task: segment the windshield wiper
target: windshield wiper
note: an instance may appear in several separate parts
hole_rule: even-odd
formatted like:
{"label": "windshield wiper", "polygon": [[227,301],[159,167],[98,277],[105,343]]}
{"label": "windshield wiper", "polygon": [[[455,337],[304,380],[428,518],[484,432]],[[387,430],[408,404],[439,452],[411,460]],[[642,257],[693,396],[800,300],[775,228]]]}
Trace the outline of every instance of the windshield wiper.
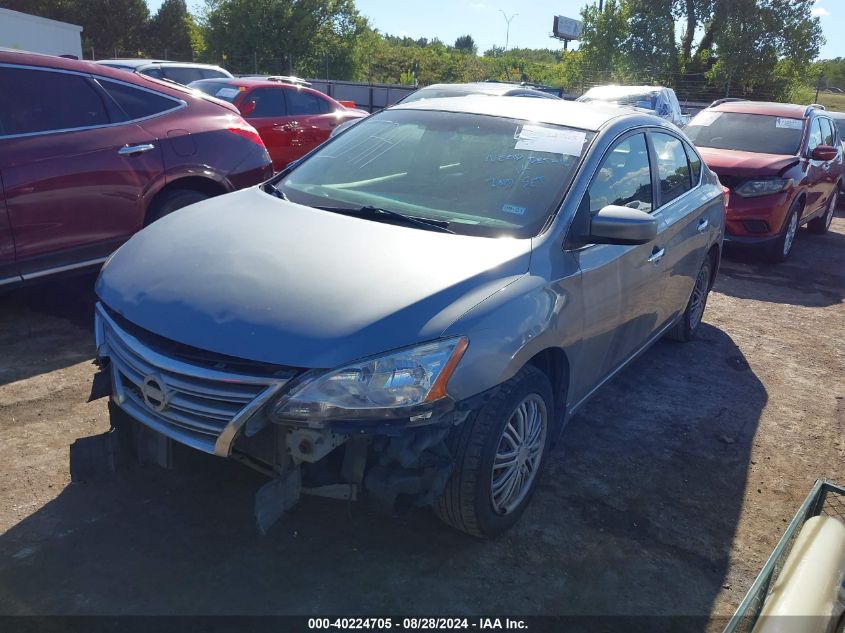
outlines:
{"label": "windshield wiper", "polygon": [[454,234],[455,232],[448,228],[448,222],[425,218],[420,218],[411,216],[392,210],[368,205],[356,208],[352,207],[314,206],[316,208],[327,211],[358,217],[368,216],[371,219],[391,218],[389,219],[398,220],[406,224],[416,226],[423,229]]}
{"label": "windshield wiper", "polygon": [[264,191],[274,196],[283,200],[288,200],[285,194],[277,187],[273,183],[268,181],[262,185]]}

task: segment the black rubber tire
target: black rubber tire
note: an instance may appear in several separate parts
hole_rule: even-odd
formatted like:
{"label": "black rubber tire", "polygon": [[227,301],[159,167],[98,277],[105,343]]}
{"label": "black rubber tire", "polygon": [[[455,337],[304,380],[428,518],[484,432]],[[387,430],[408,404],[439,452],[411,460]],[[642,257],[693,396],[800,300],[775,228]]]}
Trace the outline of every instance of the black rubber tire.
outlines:
{"label": "black rubber tire", "polygon": [[188,189],[174,189],[161,195],[149,212],[147,225],[177,210],[195,203],[208,199],[209,195],[200,191]]}
{"label": "black rubber tire", "polygon": [[792,204],[786,217],[782,228],[777,239],[772,242],[767,248],[764,255],[766,260],[770,263],[781,263],[787,260],[794,249],[795,240],[798,236],[797,234],[800,229],[800,214],[799,217],[799,222],[793,242],[787,254],[783,253],[784,245],[788,228],[792,215],[799,214],[802,206],[799,200],[795,200]]}
{"label": "black rubber tire", "polygon": [[823,215],[808,222],[807,226],[809,232],[820,235],[828,232],[837,206],[839,184],[837,183],[836,187],[831,195],[836,197],[832,204],[830,200],[828,202],[828,206]]}
{"label": "black rubber tire", "polygon": [[[441,520],[452,527],[478,538],[490,538],[503,533],[515,524],[529,503],[544,468],[553,432],[553,419],[554,405],[551,385],[545,374],[534,366],[529,365],[524,367],[512,378],[503,384],[497,394],[452,431],[445,441],[455,462],[453,472],[441,497],[435,502],[434,511]],[[494,512],[490,495],[493,462],[503,430],[511,414],[520,402],[530,394],[538,394],[545,402],[547,414],[546,436],[539,467],[528,493],[514,511],[503,515]]]}
{"label": "black rubber tire", "polygon": [[703,321],[703,313],[706,309],[706,304],[712,284],[712,275],[713,263],[709,255],[708,255],[702,265],[696,278],[696,284],[700,276],[705,275],[708,283],[708,288],[704,298],[704,307],[702,310],[702,316],[697,323],[693,324],[691,313],[694,287],[683,314],[676,324],[671,328],[667,334],[668,338],[681,342],[687,342],[694,339]]}

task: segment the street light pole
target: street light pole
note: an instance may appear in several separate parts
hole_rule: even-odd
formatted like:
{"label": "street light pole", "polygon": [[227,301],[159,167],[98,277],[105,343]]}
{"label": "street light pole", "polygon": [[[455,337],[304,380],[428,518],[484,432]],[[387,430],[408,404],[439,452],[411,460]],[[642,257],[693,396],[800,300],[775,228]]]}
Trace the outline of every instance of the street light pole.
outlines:
{"label": "street light pole", "polygon": [[503,9],[499,9],[506,21],[507,26],[506,29],[506,41],[504,50],[506,52],[508,48],[509,38],[509,29],[511,21],[519,14],[514,12],[509,18]]}

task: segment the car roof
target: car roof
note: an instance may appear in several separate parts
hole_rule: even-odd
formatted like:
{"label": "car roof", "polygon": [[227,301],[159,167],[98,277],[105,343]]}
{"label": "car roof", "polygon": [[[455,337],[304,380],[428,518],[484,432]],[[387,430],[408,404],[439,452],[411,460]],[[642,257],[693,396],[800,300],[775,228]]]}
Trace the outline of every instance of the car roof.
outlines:
{"label": "car roof", "polygon": [[323,96],[328,97],[326,94],[304,85],[261,78],[254,78],[236,77],[232,78],[222,77],[220,78],[209,78],[197,80],[190,83],[197,84],[206,82],[225,83],[235,86],[248,88],[259,87],[274,87],[286,89],[303,90],[313,92],[317,92]]}
{"label": "car roof", "polygon": [[116,69],[112,67],[85,60],[77,60],[39,53],[0,49],[0,62],[41,67],[87,73],[91,73],[126,81],[126,71]]}
{"label": "car roof", "polygon": [[501,82],[471,82],[467,83],[446,83],[434,84],[420,88],[420,91],[437,89],[438,90],[451,89],[469,91],[480,94],[499,95],[505,95],[509,92],[514,91],[524,92],[522,91],[536,92],[554,97],[552,94],[546,93],[531,86]]}
{"label": "car roof", "polygon": [[109,59],[97,60],[96,63],[104,65],[118,65],[130,68],[137,68],[151,64],[162,63],[162,60],[150,59],[137,59],[131,58],[123,59],[117,58],[115,59]]}
{"label": "car roof", "polygon": [[826,110],[823,112],[829,116],[834,119],[839,120],[845,120],[845,113],[843,112],[832,111],[830,110]]}
{"label": "car roof", "polygon": [[506,96],[496,99],[491,99],[483,95],[473,95],[462,97],[450,97],[427,100],[421,100],[395,105],[389,110],[425,110],[477,114],[527,120],[556,125],[568,126],[596,132],[611,121],[625,117],[634,118],[646,124],[664,125],[665,121],[657,117],[611,106],[600,106],[594,103],[582,103],[562,100],[530,99]]}
{"label": "car roof", "polygon": [[[11,64],[49,69],[91,74],[100,77],[111,79],[125,83],[129,83],[154,90],[179,99],[191,98],[208,100],[208,95],[200,95],[187,87],[174,82],[164,81],[141,74],[132,73],[106,65],[84,60],[76,60],[49,55],[0,49],[0,63]],[[230,110],[238,111],[232,105],[216,99],[212,101]]]}
{"label": "car roof", "polygon": [[[805,119],[808,105],[791,104],[771,102],[741,101],[731,101],[709,108],[713,111],[746,114],[755,114]],[[824,112],[821,109],[817,112]]]}
{"label": "car roof", "polygon": [[107,59],[105,60],[97,60],[96,64],[119,66],[136,69],[142,68],[147,66],[160,65],[185,67],[222,69],[217,65],[199,63],[151,59]]}
{"label": "car roof", "polygon": [[591,86],[583,95],[593,94],[611,98],[617,96],[622,96],[631,94],[646,93],[658,93],[665,90],[670,90],[665,87],[660,85],[631,85],[608,84],[604,85]]}

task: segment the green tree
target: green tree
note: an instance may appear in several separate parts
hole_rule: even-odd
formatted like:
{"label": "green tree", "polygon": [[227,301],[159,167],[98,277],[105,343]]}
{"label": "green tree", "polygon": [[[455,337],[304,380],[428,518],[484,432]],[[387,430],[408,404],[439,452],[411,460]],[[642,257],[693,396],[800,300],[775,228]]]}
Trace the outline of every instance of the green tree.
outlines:
{"label": "green tree", "polygon": [[628,33],[628,8],[626,4],[617,0],[607,0],[601,12],[596,4],[591,4],[582,9],[583,30],[579,48],[581,59],[587,73],[609,78],[619,74],[626,64],[626,53],[624,46]]}
{"label": "green tree", "polygon": [[469,35],[464,35],[459,37],[455,41],[454,48],[462,52],[476,54],[477,48],[473,38]]}
{"label": "green tree", "polygon": [[303,75],[320,76],[327,62],[335,69],[334,76],[340,78],[354,74],[353,55],[356,37],[366,28],[366,23],[357,12],[353,0],[206,0],[206,6],[202,21],[207,49],[206,56],[209,60],[224,61],[235,71],[281,73],[296,72]]}
{"label": "green tree", "polygon": [[195,56],[194,44],[202,45],[196,39],[196,31],[192,16],[188,12],[185,0],[164,0],[157,13],[150,21],[148,32],[148,48],[157,56],[165,56],[169,59],[185,61],[192,61]]}

